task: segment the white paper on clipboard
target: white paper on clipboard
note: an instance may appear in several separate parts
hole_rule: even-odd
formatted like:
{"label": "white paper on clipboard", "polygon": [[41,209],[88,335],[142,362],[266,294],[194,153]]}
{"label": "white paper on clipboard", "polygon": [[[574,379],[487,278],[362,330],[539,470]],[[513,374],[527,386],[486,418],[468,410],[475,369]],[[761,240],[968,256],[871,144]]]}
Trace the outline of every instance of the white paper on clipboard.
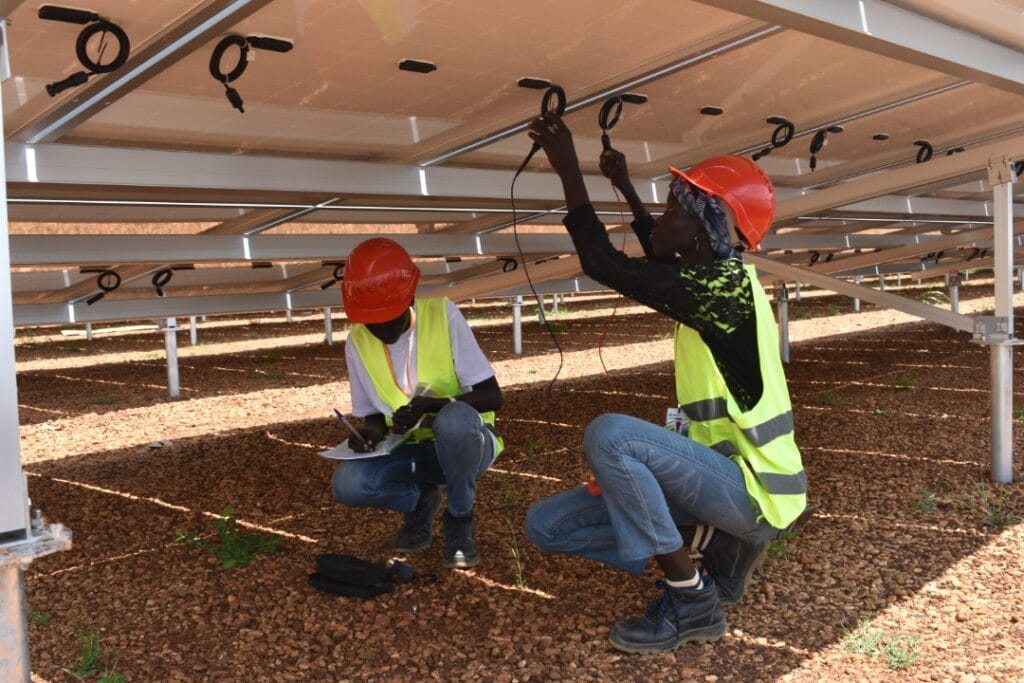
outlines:
{"label": "white paper on clipboard", "polygon": [[[408,439],[417,428],[428,427],[433,423],[433,416],[423,415],[409,431],[401,434],[391,433],[370,452],[361,452],[355,451],[349,447],[347,439],[333,448],[319,452],[320,456],[334,460],[346,460],[363,459],[383,456],[389,454]],[[413,393],[413,397],[428,395],[432,386],[428,384],[418,384]]]}

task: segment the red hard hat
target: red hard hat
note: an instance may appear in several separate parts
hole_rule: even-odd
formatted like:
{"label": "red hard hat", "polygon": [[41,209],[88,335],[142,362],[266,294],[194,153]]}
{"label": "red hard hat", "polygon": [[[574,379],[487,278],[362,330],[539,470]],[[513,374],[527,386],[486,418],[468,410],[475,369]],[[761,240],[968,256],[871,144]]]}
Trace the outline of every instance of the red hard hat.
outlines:
{"label": "red hard hat", "polygon": [[776,197],[772,181],[756,163],[745,157],[733,155],[724,155],[710,158],[700,162],[685,172],[670,166],[671,172],[712,195],[725,201],[735,214],[737,231],[748,248],[755,250],[771,226],[776,206]]}
{"label": "red hard hat", "polygon": [[361,243],[352,251],[345,265],[342,293],[345,312],[350,320],[357,323],[383,323],[396,319],[409,307],[413,299],[420,276],[420,272],[406,251],[395,241],[384,238],[372,238]]}

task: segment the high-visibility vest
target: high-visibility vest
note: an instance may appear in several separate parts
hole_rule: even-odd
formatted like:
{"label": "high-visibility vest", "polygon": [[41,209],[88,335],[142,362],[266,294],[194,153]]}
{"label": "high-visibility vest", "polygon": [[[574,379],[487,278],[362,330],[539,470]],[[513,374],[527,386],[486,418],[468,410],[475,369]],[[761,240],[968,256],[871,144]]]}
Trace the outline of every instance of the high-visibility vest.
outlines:
{"label": "high-visibility vest", "polygon": [[786,528],[806,507],[806,477],[795,438],[791,404],[778,346],[778,333],[771,307],[757,278],[754,266],[744,265],[752,286],[757,332],[758,354],[763,390],[760,400],[749,410],[743,411],[731,393],[708,347],[696,330],[677,322],[675,336],[675,378],[678,403],[691,421],[688,437],[729,457],[741,467],[748,493],[760,505],[761,515],[775,528]]}
{"label": "high-visibility vest", "polygon": [[[415,300],[415,313],[416,356],[418,383],[430,385],[429,395],[436,397],[457,397],[461,392],[451,347],[446,298],[426,298]],[[379,398],[394,411],[409,402],[409,396],[399,387],[395,378],[386,346],[362,324],[355,324],[349,332],[349,341],[353,343]],[[417,428],[408,441],[414,443],[434,439],[434,434],[430,428]],[[480,414],[484,421],[493,428],[496,414],[492,411]],[[495,431],[498,455],[503,449],[503,441]],[[391,415],[385,415],[386,424],[390,427],[392,423]]]}

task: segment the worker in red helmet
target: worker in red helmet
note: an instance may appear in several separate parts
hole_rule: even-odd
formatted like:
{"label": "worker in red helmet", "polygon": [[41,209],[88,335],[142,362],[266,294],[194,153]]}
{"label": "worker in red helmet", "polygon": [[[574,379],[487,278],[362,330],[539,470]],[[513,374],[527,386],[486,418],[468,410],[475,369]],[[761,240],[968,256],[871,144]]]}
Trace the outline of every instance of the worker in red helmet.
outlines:
{"label": "worker in red helmet", "polygon": [[[689,425],[675,430],[624,415],[604,414],[591,421],[584,435],[584,451],[597,486],[574,488],[533,504],[526,517],[527,534],[541,549],[584,556],[640,576],[653,556],[665,577],[656,584],[662,591],[642,615],[618,621],[609,632],[610,643],[622,650],[641,653],[664,652],[686,642],[716,641],[727,631],[722,605],[740,600],[765,555],[768,541],[795,523],[806,509],[806,479],[793,431],[792,411],[779,351],[774,316],[752,265],[743,265],[742,251],[756,248],[771,226],[776,202],[772,182],[753,161],[732,155],[707,159],[687,171],[671,170],[673,180],[663,214],[655,221],[648,213],[629,178],[624,155],[607,148],[600,158],[600,169],[624,195],[635,217],[632,226],[647,257],[631,258],[614,248],[590,203],[570,131],[559,117],[547,114],[530,125],[529,136],[542,147],[561,180],[569,212],[564,220],[586,275],[676,320],[675,379],[678,405]],[[703,555],[701,572],[690,556]]]}
{"label": "worker in red helmet", "polygon": [[443,519],[444,538],[443,560],[446,568],[474,567],[480,560],[473,509],[476,483],[503,448],[494,426],[494,412],[502,406],[502,395],[493,370],[457,305],[445,298],[414,298],[420,272],[401,245],[389,239],[375,238],[359,243],[347,260],[342,287],[345,314],[353,323],[345,349],[354,416],[362,418],[364,426],[347,441],[352,450],[369,453],[391,432],[411,435],[390,454],[339,462],[332,479],[333,494],[343,505],[390,509],[403,513],[403,525],[392,540],[395,551],[412,553],[431,544],[433,521],[442,506],[441,486],[448,492]]}

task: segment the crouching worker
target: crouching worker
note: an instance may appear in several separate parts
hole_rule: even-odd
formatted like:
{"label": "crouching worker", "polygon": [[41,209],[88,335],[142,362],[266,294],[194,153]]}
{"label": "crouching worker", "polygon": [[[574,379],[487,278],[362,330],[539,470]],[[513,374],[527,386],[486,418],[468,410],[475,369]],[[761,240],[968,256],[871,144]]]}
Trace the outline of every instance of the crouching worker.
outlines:
{"label": "crouching worker", "polygon": [[365,418],[359,435],[351,435],[348,444],[355,451],[370,452],[389,432],[405,433],[416,427],[411,436],[390,454],[339,462],[332,479],[334,497],[347,506],[391,509],[404,514],[404,523],[392,541],[395,551],[414,552],[430,545],[433,521],[442,505],[442,486],[447,490],[447,504],[443,515],[444,543],[443,560],[447,568],[469,568],[480,562],[473,512],[476,482],[488,469],[503,445],[494,428],[494,413],[502,404],[501,392],[493,370],[456,305],[445,298],[414,299],[420,273],[404,249],[391,239],[374,238],[357,245],[347,261],[342,289],[345,312],[353,323],[345,349],[354,416]]}
{"label": "crouching worker", "polygon": [[[627,415],[605,414],[589,423],[584,438],[585,455],[601,492],[595,496],[581,486],[536,503],[527,514],[528,537],[542,549],[587,557],[640,576],[652,556],[665,577],[656,584],[662,591],[642,615],[617,622],[610,631],[611,644],[623,651],[645,653],[671,650],[682,643],[717,641],[727,630],[721,605],[740,600],[765,555],[768,541],[792,524],[805,509],[806,479],[795,440],[791,408],[772,311],[752,265],[743,265],[741,251],[756,247],[771,225],[776,203],[772,181],[750,160],[734,156],[714,157],[674,176],[664,213],[656,222],[646,211],[628,177],[624,155],[612,149],[602,153],[600,167],[629,202],[634,218],[633,226],[647,259],[631,258],[614,248],[589,202],[570,131],[559,118],[546,117],[531,124],[530,137],[541,144],[562,182],[569,211],[565,221],[586,275],[675,320],[675,381],[678,404],[690,419],[688,436]],[[690,545],[703,550],[703,572],[698,572],[689,555]]]}

